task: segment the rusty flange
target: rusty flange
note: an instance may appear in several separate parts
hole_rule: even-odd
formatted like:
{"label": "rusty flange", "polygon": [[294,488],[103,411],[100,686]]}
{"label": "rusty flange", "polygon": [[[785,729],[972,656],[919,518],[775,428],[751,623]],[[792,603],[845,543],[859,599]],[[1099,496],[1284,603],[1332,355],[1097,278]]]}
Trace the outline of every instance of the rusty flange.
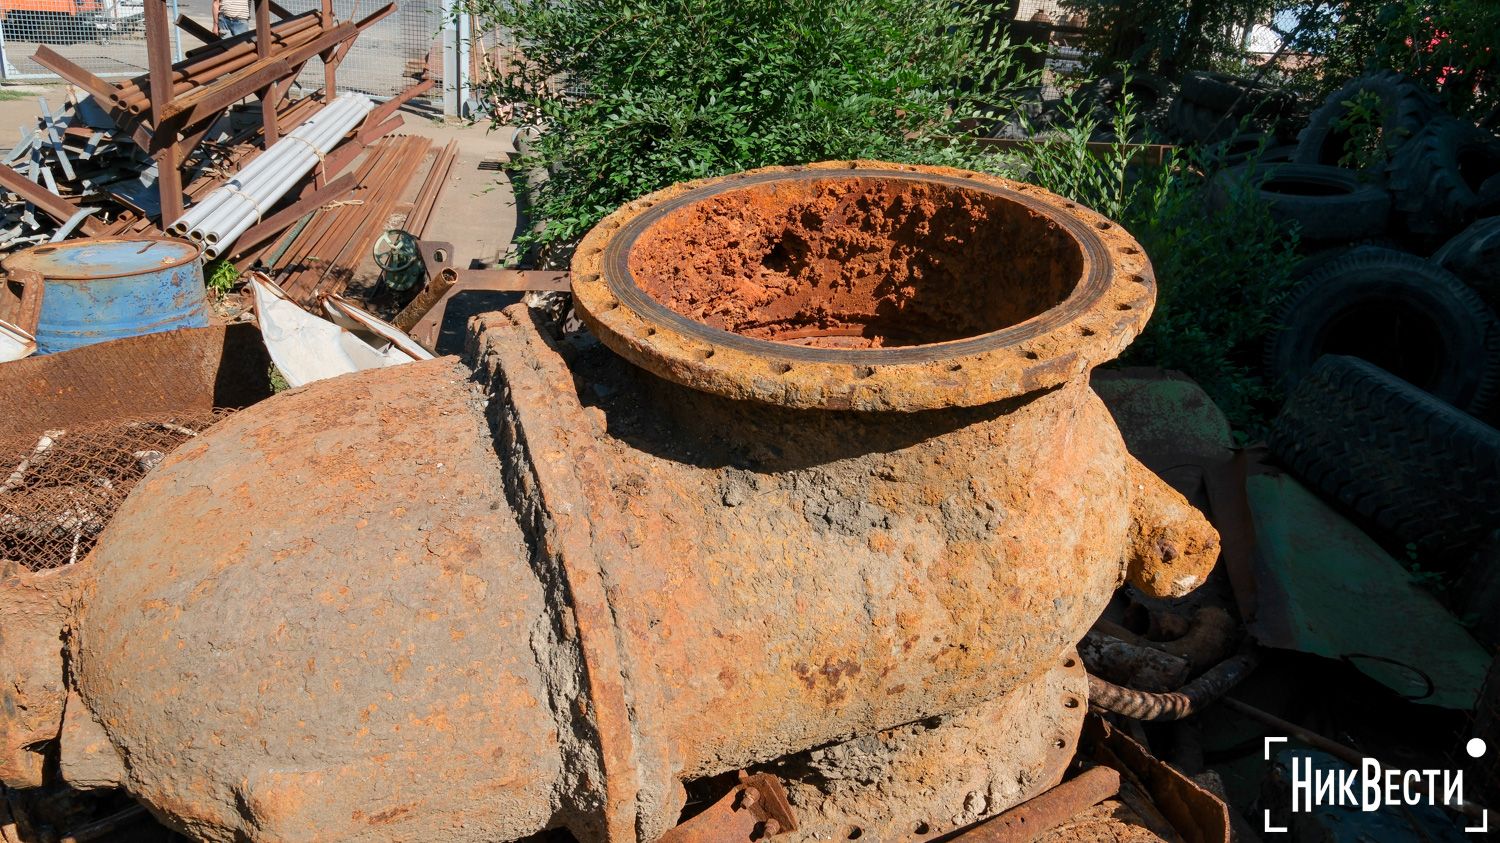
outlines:
{"label": "rusty flange", "polygon": [[1059,384],[1118,354],[1144,326],[1154,304],[1154,276],[1139,244],[1117,225],[1093,211],[1034,186],[952,168],[852,161],[766,169],[676,185],[625,205],[590,231],[575,254],[573,284],[579,312],[589,327],[617,353],[660,376],[723,396],[761,400],[799,408],[918,410],[982,404]]}

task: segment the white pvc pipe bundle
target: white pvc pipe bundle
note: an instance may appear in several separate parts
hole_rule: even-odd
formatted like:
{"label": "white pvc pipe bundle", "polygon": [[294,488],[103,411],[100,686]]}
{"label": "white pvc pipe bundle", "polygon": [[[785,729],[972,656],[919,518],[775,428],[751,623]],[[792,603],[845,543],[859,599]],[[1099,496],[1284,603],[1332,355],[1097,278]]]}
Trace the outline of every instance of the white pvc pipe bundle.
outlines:
{"label": "white pvc pipe bundle", "polygon": [[313,170],[324,155],[372,110],[374,104],[364,94],[346,93],[337,98],[257,157],[230,180],[184,214],[169,230],[204,244],[204,252],[209,257],[217,257],[279,200]]}

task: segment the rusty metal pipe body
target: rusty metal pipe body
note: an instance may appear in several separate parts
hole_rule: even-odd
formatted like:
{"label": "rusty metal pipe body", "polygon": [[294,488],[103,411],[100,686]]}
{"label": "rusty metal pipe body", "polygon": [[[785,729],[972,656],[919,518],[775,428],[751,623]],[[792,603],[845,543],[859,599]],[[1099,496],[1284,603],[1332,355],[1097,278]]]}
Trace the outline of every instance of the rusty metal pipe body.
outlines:
{"label": "rusty metal pipe body", "polygon": [[[182,78],[173,82],[173,96],[181,95],[249,66],[260,60],[254,49],[250,48],[217,54],[204,59],[200,66],[195,66],[185,72]],[[307,44],[327,31],[314,25],[307,25],[273,39],[272,58]],[[119,103],[133,113],[144,113],[150,109],[149,92],[145,89],[129,89],[121,92],[117,98]]]}
{"label": "rusty metal pipe body", "polygon": [[[972,723],[1034,723],[1038,708],[1006,704],[1036,692],[1057,731],[998,767],[1012,788],[954,823],[995,814],[1056,782],[1060,767],[1016,791],[1016,770],[1045,769],[1041,756],[1076,739],[1083,687],[1071,650],[1127,575],[1158,595],[1191,588],[1213,563],[1215,537],[1160,480],[1137,471],[1086,374],[1133,338],[1152,307],[1150,269],[1133,240],[1102,218],[1034,188],[958,171],[857,162],[768,171],[673,188],[624,207],[585,238],[574,265],[576,303],[591,333],[561,341],[524,307],[481,317],[471,326],[470,367],[444,360],[368,372],[287,392],[220,425],[174,454],[140,484],[75,576],[71,683],[61,756],[94,784],[122,783],[172,825],[205,840],[507,840],[562,825],[583,840],[652,841],[676,823],[684,782],[929,719],[996,710]],[[1038,685],[1065,665],[1074,678]]]}
{"label": "rusty metal pipe body", "polygon": [[[199,55],[189,55],[185,61],[179,62],[173,68],[171,78],[178,91],[185,90],[181,86],[185,82],[190,87],[194,82],[208,77],[209,72],[223,67],[226,63],[256,52],[256,46],[253,41],[243,41],[227,48]],[[311,29],[320,23],[318,17],[311,12],[291,19],[274,24],[272,28],[272,48],[292,46],[290,39],[293,35],[311,30],[315,34],[322,29]],[[122,83],[118,91],[110,96],[113,101],[123,103],[147,98],[148,84],[146,76],[142,76]],[[311,40],[311,35],[301,41]]]}

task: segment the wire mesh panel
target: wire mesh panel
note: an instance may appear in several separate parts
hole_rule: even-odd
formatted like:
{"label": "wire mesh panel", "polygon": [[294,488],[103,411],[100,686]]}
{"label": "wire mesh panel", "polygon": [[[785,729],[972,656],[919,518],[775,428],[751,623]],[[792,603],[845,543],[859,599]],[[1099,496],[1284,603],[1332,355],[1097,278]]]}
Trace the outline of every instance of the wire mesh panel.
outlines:
{"label": "wire mesh panel", "polygon": [[0,0],[0,25],[3,29],[6,78],[49,78],[52,73],[30,58],[38,47],[45,44],[88,70],[105,77],[132,76],[146,72],[147,64],[144,31],[144,0]]}
{"label": "wire mesh panel", "polygon": [[[412,84],[425,67],[430,67],[432,76],[439,79],[429,97],[441,98],[442,49],[440,35],[444,20],[441,4],[435,0],[400,0],[394,13],[362,33],[339,66],[338,83],[341,90],[363,92],[380,98],[395,95]],[[356,21],[384,5],[384,0],[333,0],[333,11],[338,20]],[[306,66],[297,83],[308,92],[322,87],[324,76],[322,63],[314,57]],[[293,13],[321,8],[320,0],[293,0],[281,4]]]}
{"label": "wire mesh panel", "polygon": [[1014,19],[1028,21],[1048,22],[1059,25],[1081,25],[1082,18],[1068,8],[1064,0],[1019,0],[1015,5]]}
{"label": "wire mesh panel", "polygon": [[[96,75],[108,77],[134,76],[147,72],[143,3],[155,0],[0,0],[0,35],[3,39],[5,78],[29,80],[56,77],[30,57],[43,43]],[[363,92],[379,97],[389,97],[408,87],[425,66],[430,65],[433,77],[440,77],[442,66],[440,31],[444,22],[441,0],[400,0],[394,13],[363,32],[339,67],[339,88]],[[173,20],[179,12],[213,28],[212,0],[167,0]],[[341,21],[355,21],[382,7],[384,0],[333,0],[334,15]],[[305,92],[323,87],[323,64],[314,57],[298,79]],[[321,8],[320,0],[289,0],[281,5],[295,13]],[[172,52],[175,57],[198,43],[189,36],[185,45],[179,43],[185,36],[174,26]],[[441,97],[442,87],[439,83],[431,96]]]}
{"label": "wire mesh panel", "polygon": [[64,566],[83,559],[134,485],[168,453],[233,411],[224,410],[145,420],[118,420],[0,441],[0,558],[34,571]]}

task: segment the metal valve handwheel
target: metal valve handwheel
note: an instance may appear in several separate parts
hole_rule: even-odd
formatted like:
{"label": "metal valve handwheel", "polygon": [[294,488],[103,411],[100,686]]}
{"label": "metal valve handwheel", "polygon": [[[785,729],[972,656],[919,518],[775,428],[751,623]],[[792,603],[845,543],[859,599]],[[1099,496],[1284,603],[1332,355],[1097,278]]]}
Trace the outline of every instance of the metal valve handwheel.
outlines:
{"label": "metal valve handwheel", "polygon": [[382,279],[386,286],[395,291],[402,291],[413,287],[422,275],[422,268],[417,249],[417,239],[407,232],[399,229],[391,229],[384,232],[375,243],[372,256],[376,264],[382,271]]}

